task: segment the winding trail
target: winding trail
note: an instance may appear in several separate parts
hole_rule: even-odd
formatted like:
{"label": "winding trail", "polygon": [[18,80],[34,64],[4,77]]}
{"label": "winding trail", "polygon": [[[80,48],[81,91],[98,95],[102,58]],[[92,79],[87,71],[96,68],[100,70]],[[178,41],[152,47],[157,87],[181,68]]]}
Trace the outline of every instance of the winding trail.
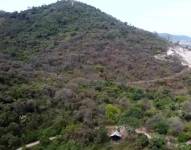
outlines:
{"label": "winding trail", "polygon": [[[38,141],[33,142],[23,146],[23,147],[18,148],[15,150],[24,150],[26,148],[31,148],[40,144],[40,143],[39,139]],[[58,137],[56,136],[54,137],[50,137],[49,140],[52,141]]]}
{"label": "winding trail", "polygon": [[[118,128],[120,128],[120,131],[124,133],[122,134],[124,137],[124,139],[127,135],[125,126],[106,126],[106,128],[108,131],[108,133],[114,131]],[[138,128],[134,130],[136,134],[141,134],[145,135],[148,139],[152,139],[151,135],[147,132],[146,128],[142,127],[144,128]],[[40,144],[40,140],[33,142],[25,145],[16,149],[17,150],[24,150],[26,148],[31,148]],[[50,137],[49,140],[52,141],[58,138],[60,135],[52,137]]]}
{"label": "winding trail", "polygon": [[167,80],[171,80],[176,78],[186,73],[189,73],[191,70],[191,68],[186,68],[181,71],[182,72],[176,73],[173,75],[161,78],[149,80],[132,81],[126,83],[129,85],[133,85],[148,84],[158,82],[162,82]]}
{"label": "winding trail", "polygon": [[137,134],[141,134],[145,135],[148,139],[152,139],[152,136],[148,133],[146,128],[142,127],[144,128],[141,128],[135,129],[135,131]]}
{"label": "winding trail", "polygon": [[[115,81],[113,82],[120,85],[122,84],[131,85],[138,85],[149,84],[159,82],[163,82],[168,80],[172,80],[177,78],[187,73],[190,73],[191,72],[191,68],[188,67],[186,68],[181,71],[177,73],[175,73],[172,75],[167,76],[165,77],[159,78],[148,80],[131,81],[128,81],[124,83],[125,82]],[[46,73],[46,75],[51,76],[55,78],[61,79],[66,77],[61,74],[52,73],[48,72],[50,73]],[[97,81],[97,79],[93,80],[89,80],[92,81]]]}

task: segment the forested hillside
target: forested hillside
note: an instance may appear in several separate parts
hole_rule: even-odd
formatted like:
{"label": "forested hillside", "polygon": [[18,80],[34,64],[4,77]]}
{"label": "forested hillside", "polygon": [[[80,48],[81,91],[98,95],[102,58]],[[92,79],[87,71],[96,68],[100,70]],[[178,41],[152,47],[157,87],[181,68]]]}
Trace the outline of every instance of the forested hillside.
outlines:
{"label": "forested hillside", "polygon": [[[165,62],[157,61],[152,55],[167,51],[166,50],[168,45],[167,42],[153,34],[127,25],[100,11],[90,6],[77,2],[72,6],[70,2],[66,2],[62,1],[48,6],[43,6],[39,8],[35,8],[18,13],[9,13],[1,12],[0,45],[0,51],[4,54],[9,56],[13,60],[18,60],[28,64],[35,70],[41,70],[51,72],[64,72],[68,69],[76,69],[83,73],[87,72],[91,74],[98,74],[94,68],[102,68],[107,76],[105,78],[116,80],[132,80],[149,79],[164,76],[181,70],[181,66],[172,62]],[[92,70],[88,71],[90,67]]]}
{"label": "forested hillside", "polygon": [[[131,81],[148,80],[170,76],[181,71],[184,68],[176,58],[169,59],[169,61],[163,61],[155,59],[154,55],[166,52],[170,44],[156,35],[129,25],[118,20],[106,14],[95,8],[79,2],[76,2],[72,5],[71,1],[60,1],[50,5],[33,8],[25,11],[10,13],[1,11],[0,14],[0,150],[15,149],[28,143],[40,140],[41,144],[33,148],[34,150],[55,149],[65,150],[98,149],[128,149],[167,149],[167,144],[166,137],[170,137],[173,139],[171,148],[190,148],[184,144],[191,136],[190,120],[191,108],[190,98],[191,90],[191,81],[190,74],[184,76],[175,81],[169,81],[159,82],[154,85],[134,86],[126,84]],[[137,135],[133,132],[128,134],[127,139],[118,145],[113,145],[110,140],[107,134],[107,126],[120,125],[127,126],[133,130],[136,128],[145,127],[155,136],[150,142],[146,137]],[[47,140],[51,137],[60,135],[55,141]]]}

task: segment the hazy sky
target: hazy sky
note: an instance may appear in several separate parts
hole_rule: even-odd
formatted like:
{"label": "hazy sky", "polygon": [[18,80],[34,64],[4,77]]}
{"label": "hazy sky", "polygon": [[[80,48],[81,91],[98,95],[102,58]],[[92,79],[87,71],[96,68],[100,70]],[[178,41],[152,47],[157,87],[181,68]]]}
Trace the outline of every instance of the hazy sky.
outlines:
{"label": "hazy sky", "polygon": [[[86,3],[96,7],[109,14],[121,20],[129,23],[133,25],[150,31],[165,32],[175,34],[180,34],[191,35],[191,0],[78,0]],[[56,0],[0,0],[0,9],[8,11],[22,10],[32,6],[36,6],[44,4],[47,4],[58,1]]]}

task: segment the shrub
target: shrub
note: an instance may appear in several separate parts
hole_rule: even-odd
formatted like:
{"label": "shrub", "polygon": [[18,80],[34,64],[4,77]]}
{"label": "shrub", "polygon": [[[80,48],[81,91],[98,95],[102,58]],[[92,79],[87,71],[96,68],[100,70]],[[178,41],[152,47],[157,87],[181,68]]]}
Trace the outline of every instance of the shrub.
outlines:
{"label": "shrub", "polygon": [[171,107],[171,109],[173,104],[174,104],[172,100],[170,99],[172,98],[166,97],[164,98],[157,98],[154,100],[154,104],[156,107],[157,108],[161,110],[167,108]]}
{"label": "shrub", "polygon": [[144,94],[143,90],[134,88],[133,88],[129,90],[128,97],[133,100],[141,100],[139,99],[144,98]]}
{"label": "shrub", "polygon": [[81,125],[79,124],[71,124],[67,126],[66,127],[63,131],[62,130],[63,134],[67,135],[72,136],[72,133],[74,133],[78,131],[79,130],[80,130]]}
{"label": "shrub", "polygon": [[57,148],[57,150],[82,150],[82,145],[73,140],[69,140],[66,142],[64,142],[60,144]]}
{"label": "shrub", "polygon": [[107,134],[107,130],[106,129],[101,127],[101,128],[98,129],[97,132],[95,140],[95,143],[100,144],[107,142],[109,139]]}
{"label": "shrub", "polygon": [[13,135],[18,135],[19,134],[21,129],[19,125],[20,124],[14,123],[16,122],[11,122],[8,127],[8,129],[11,133],[12,132]]}
{"label": "shrub", "polygon": [[189,133],[183,132],[179,134],[178,137],[178,141],[181,142],[188,142],[186,141],[190,140],[191,136]]}
{"label": "shrub", "polygon": [[118,118],[121,112],[120,108],[118,108],[118,107],[111,104],[108,104],[105,109],[106,109],[106,113],[107,119],[114,121],[112,122],[117,122],[119,118]]}
{"label": "shrub", "polygon": [[160,115],[156,115],[154,116],[147,121],[146,124],[147,127],[153,129],[160,134],[166,134],[169,128],[168,122],[162,117]]}
{"label": "shrub", "polygon": [[95,66],[95,68],[98,72],[103,73],[105,69],[105,67],[99,64]]}
{"label": "shrub", "polygon": [[43,136],[40,138],[40,144],[44,146],[48,145],[50,142],[49,137]]}
{"label": "shrub", "polygon": [[15,149],[19,146],[21,142],[19,138],[20,137],[15,136],[10,133],[3,135],[0,139],[2,145],[6,145],[8,148],[9,149]]}
{"label": "shrub", "polygon": [[156,137],[155,137],[151,139],[149,144],[149,148],[153,150],[165,150],[166,149],[165,146],[165,142],[164,137],[158,137],[160,136]]}
{"label": "shrub", "polygon": [[183,131],[184,127],[184,125],[181,119],[177,117],[173,117],[175,118],[170,118],[168,122],[169,122],[169,132],[174,135],[177,135]]}
{"label": "shrub", "polygon": [[180,103],[185,101],[189,98],[186,96],[180,95],[175,97],[176,102],[180,102]]}
{"label": "shrub", "polygon": [[178,141],[181,142],[188,142],[186,141],[190,140],[191,136],[191,123],[187,123],[184,128],[184,129],[178,136]]}
{"label": "shrub", "polygon": [[189,145],[183,144],[179,144],[178,146],[178,150],[190,150],[191,148],[191,146]]}
{"label": "shrub", "polygon": [[167,122],[163,121],[161,121],[157,123],[154,127],[155,131],[159,133],[160,134],[166,134],[168,131],[169,126],[168,126]]}
{"label": "shrub", "polygon": [[138,136],[135,143],[137,144],[135,145],[137,149],[142,149],[149,145],[149,141],[147,137],[144,135],[138,135]]}
{"label": "shrub", "polygon": [[184,101],[183,108],[183,114],[185,119],[189,121],[190,119],[191,121],[191,101],[186,101],[185,103]]}
{"label": "shrub", "polygon": [[143,117],[143,110],[139,107],[136,106],[129,109],[129,110],[124,112],[121,116],[119,122],[121,124],[127,124],[134,127],[138,127],[139,126],[141,122],[141,118]]}
{"label": "shrub", "polygon": [[73,92],[71,89],[67,89],[65,88],[60,90],[59,90],[56,92],[55,99],[61,100],[65,100],[66,99],[67,100],[72,98],[74,93]]}
{"label": "shrub", "polygon": [[112,30],[108,32],[107,33],[105,36],[105,38],[112,40],[118,37],[120,37],[120,32],[117,30]]}
{"label": "shrub", "polygon": [[103,103],[103,102],[108,103],[110,100],[110,98],[107,93],[103,92],[99,92],[101,93],[97,94],[96,99],[97,97],[98,102]]}

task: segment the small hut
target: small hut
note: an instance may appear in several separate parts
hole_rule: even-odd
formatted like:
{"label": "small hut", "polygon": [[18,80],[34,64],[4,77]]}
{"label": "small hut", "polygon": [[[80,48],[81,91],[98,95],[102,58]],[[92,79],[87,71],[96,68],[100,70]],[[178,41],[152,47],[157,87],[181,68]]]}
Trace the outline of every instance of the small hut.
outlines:
{"label": "small hut", "polygon": [[116,130],[116,131],[111,134],[110,137],[113,141],[117,141],[121,140],[122,136],[120,132]]}

